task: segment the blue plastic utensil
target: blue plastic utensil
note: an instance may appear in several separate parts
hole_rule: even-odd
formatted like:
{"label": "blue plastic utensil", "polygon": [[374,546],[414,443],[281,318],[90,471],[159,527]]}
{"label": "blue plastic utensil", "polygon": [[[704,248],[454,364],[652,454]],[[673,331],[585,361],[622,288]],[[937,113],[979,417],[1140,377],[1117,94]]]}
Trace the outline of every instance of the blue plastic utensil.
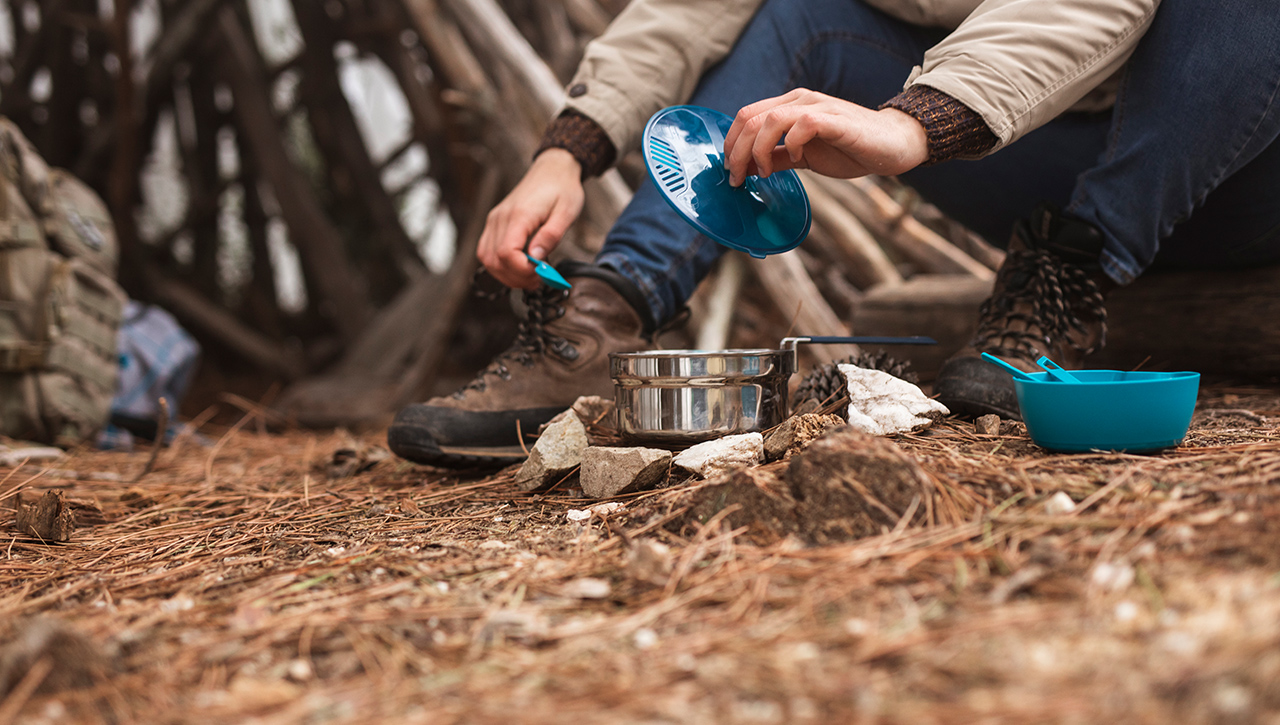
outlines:
{"label": "blue plastic utensil", "polygon": [[565,290],[571,289],[571,284],[553,267],[545,261],[536,259],[531,255],[526,252],[525,255],[529,261],[535,265],[535,272],[547,285],[556,289]]}
{"label": "blue plastic utensil", "polygon": [[1041,356],[1036,362],[1042,368],[1047,371],[1048,375],[1054,379],[1061,382],[1075,384],[1081,382],[1055,362],[1045,356]]}
{"label": "blue plastic utensil", "polygon": [[1013,382],[1022,417],[1032,441],[1047,449],[1059,451],[1146,451],[1175,446],[1185,437],[1196,403],[1200,374],[1193,372],[1127,372],[1111,370],[1077,370],[1072,374],[1076,384],[1065,384],[1051,378],[1049,372],[1029,374],[1030,380],[1015,378]]}
{"label": "blue plastic utensil", "polygon": [[1029,374],[1015,367],[1003,360],[997,357],[987,353],[981,353],[982,358],[1005,369],[1007,371],[1012,374],[1015,379],[1030,380],[1034,380]]}
{"label": "blue plastic utensil", "polygon": [[700,232],[719,243],[759,258],[792,250],[806,238],[811,224],[811,209],[803,185],[793,170],[775,172],[767,178],[748,177],[740,187],[731,187],[724,159],[724,138],[733,123],[730,116],[708,108],[686,105],[664,108],[651,118],[644,131],[642,147],[648,171],[661,195],[674,210]]}

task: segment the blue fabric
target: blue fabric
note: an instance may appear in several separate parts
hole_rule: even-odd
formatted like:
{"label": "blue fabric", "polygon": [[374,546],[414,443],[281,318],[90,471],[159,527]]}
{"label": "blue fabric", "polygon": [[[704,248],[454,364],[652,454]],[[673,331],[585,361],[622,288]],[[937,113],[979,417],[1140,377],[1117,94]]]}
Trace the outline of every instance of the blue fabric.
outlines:
{"label": "blue fabric", "polygon": [[[977,161],[954,161],[914,170],[902,178],[940,209],[1001,247],[1006,244],[1014,221],[1029,214],[1040,201],[1049,201],[1100,227],[1106,239],[1102,265],[1118,282],[1128,282],[1155,261],[1197,265],[1239,265],[1280,261],[1280,145],[1273,143],[1280,130],[1280,26],[1267,0],[1244,0],[1226,5],[1180,0],[1166,0],[1128,67],[1113,113],[1063,115],[997,153]],[[733,114],[744,105],[802,86],[874,108],[898,93],[911,70],[946,31],[913,26],[872,9],[859,0],[768,0],[726,59],[706,73],[689,102]],[[725,249],[699,234],[670,210],[650,183],[643,184],[609,233],[596,262],[613,268],[632,280],[646,297],[655,321],[674,317]]]}
{"label": "blue fabric", "polygon": [[[117,342],[121,368],[111,406],[111,416],[154,422],[160,412],[159,401],[162,397],[168,402],[169,422],[173,420],[189,385],[199,359],[200,346],[169,313],[159,308],[130,300],[126,305],[123,322],[118,333]],[[108,425],[99,438],[99,447],[113,449],[132,448],[132,436],[117,425]]]}

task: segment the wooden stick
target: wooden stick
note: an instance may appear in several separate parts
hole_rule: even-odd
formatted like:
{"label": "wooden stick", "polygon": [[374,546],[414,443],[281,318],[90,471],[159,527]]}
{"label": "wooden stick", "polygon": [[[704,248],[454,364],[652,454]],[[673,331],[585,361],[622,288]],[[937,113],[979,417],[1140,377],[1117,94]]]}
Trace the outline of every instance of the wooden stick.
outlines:
{"label": "wooden stick", "polygon": [[251,40],[241,27],[233,9],[226,6],[219,15],[217,27],[225,46],[222,66],[235,99],[234,107],[242,137],[259,159],[263,176],[272,187],[308,277],[324,297],[325,306],[342,337],[349,341],[358,335],[372,314],[372,308],[362,282],[352,271],[344,250],[344,241],[328,219],[310,184],[288,157],[272,107],[262,82],[261,64]]}
{"label": "wooden stick", "polygon": [[[797,249],[783,254],[770,256],[763,260],[753,260],[752,267],[769,297],[783,314],[796,320],[790,334],[807,336],[820,335],[844,336],[850,334],[849,329],[825,300],[805,269]],[[832,345],[807,346],[805,350],[821,363],[829,363],[858,353],[857,345]]]}
{"label": "wooden stick", "polygon": [[994,280],[994,272],[972,258],[912,217],[869,178],[857,179],[850,182],[811,174],[806,176],[806,183],[810,179],[854,213],[873,233],[915,264],[924,272],[943,274],[968,274],[984,280]]}
{"label": "wooden stick", "polygon": [[741,253],[731,252],[722,256],[714,287],[711,291],[707,303],[707,311],[701,327],[698,332],[695,345],[697,349],[706,350],[727,349],[736,301],[742,288],[747,266]]}
{"label": "wooden stick", "polygon": [[[857,287],[864,290],[877,285],[902,283],[903,278],[871,234],[860,222],[856,216],[825,191],[822,184],[812,183],[806,178],[806,186],[815,223],[819,224],[826,232],[831,242],[830,251],[841,264],[846,274]],[[809,173],[808,177],[817,176]]]}

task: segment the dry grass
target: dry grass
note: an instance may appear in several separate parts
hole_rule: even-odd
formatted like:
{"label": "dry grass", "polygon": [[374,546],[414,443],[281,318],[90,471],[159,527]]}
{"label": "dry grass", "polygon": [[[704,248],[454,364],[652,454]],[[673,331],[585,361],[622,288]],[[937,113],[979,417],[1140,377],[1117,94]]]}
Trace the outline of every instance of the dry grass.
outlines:
{"label": "dry grass", "polygon": [[[625,510],[579,525],[565,513],[589,505],[568,491],[529,496],[515,490],[511,472],[473,480],[388,459],[353,475],[331,478],[335,450],[358,449],[343,465],[355,469],[378,436],[267,434],[246,426],[216,432],[212,448],[188,441],[161,453],[153,471],[131,485],[150,455],[77,452],[51,469],[4,469],[0,517],[11,518],[14,492],[60,488],[73,500],[98,504],[102,523],[81,526],[70,544],[46,545],[8,531],[0,542],[0,633],[11,657],[24,633],[70,627],[101,660],[90,687],[45,694],[39,684],[73,663],[53,648],[34,652],[28,667],[12,666],[0,718],[32,722],[563,722],[586,718],[598,722],[1280,722],[1280,399],[1273,390],[1208,390],[1185,446],[1160,455],[1050,455],[1032,446],[1013,424],[1000,436],[980,436],[958,421],[898,441],[906,452],[978,510],[969,520],[897,530],[845,545],[807,548],[789,539],[768,547],[754,546],[714,519],[683,537],[664,528],[685,498],[687,485],[627,498]],[[650,540],[670,546],[671,572],[655,582],[627,560]],[[1078,502],[1074,512],[1051,514],[1044,504],[1058,491]]]}

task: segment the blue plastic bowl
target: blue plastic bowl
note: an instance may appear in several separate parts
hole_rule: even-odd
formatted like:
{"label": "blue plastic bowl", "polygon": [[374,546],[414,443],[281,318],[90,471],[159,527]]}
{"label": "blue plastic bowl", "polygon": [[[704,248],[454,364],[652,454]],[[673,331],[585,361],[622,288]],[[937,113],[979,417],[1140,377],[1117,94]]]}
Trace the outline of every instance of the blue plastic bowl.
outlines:
{"label": "blue plastic bowl", "polygon": [[1056,451],[1149,451],[1178,445],[1186,435],[1196,403],[1200,374],[1193,372],[1130,372],[1107,370],[1070,371],[1081,382],[1073,384],[1054,380],[1047,373],[1028,373],[1032,380],[1013,379],[1023,419],[1032,440],[1039,446]]}

